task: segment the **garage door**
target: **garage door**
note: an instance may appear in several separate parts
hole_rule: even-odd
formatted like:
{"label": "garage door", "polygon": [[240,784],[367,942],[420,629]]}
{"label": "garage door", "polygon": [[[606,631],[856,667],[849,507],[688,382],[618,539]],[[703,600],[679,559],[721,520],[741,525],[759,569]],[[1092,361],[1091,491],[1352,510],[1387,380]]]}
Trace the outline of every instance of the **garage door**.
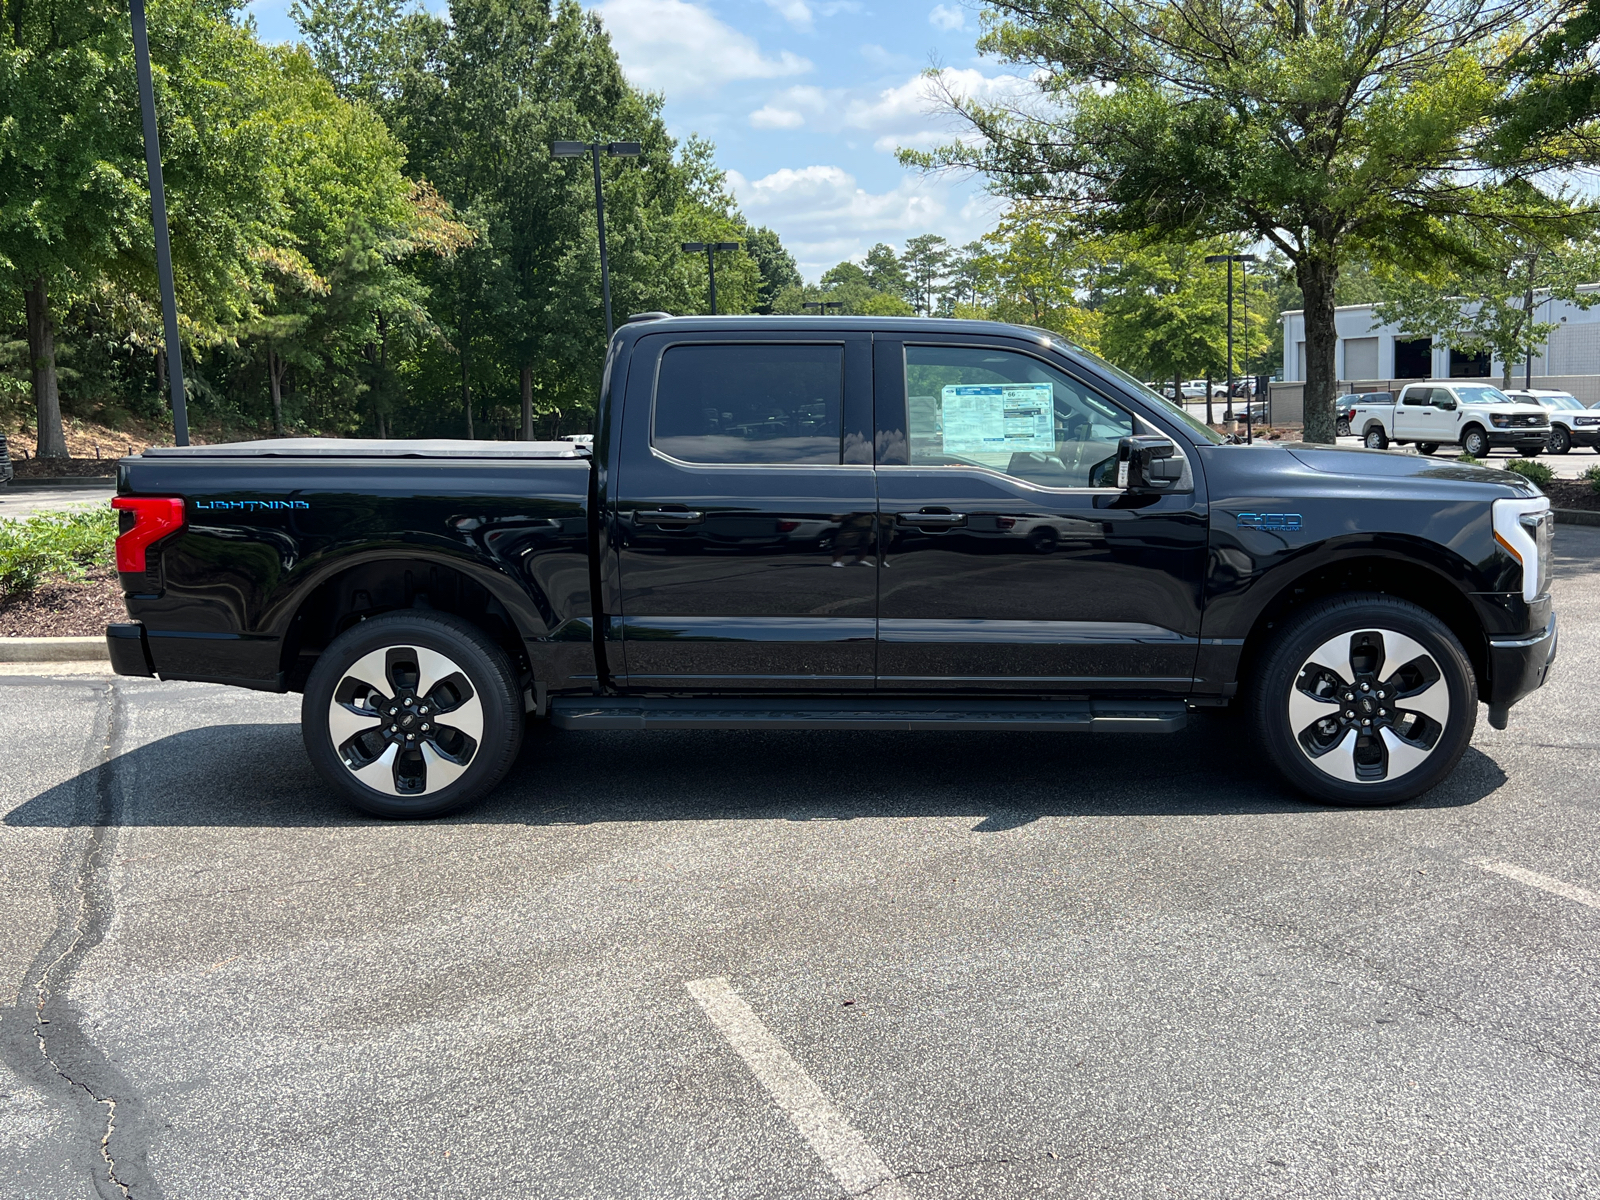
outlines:
{"label": "garage door", "polygon": [[1378,338],[1374,337],[1345,339],[1345,364],[1344,377],[1348,382],[1375,381],[1378,377]]}

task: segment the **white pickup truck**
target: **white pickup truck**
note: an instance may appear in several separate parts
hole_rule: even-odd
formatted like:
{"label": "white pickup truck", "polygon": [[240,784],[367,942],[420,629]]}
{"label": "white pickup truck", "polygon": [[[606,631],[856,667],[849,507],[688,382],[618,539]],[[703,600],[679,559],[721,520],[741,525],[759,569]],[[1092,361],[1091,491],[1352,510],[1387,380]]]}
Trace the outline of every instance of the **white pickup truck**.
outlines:
{"label": "white pickup truck", "polygon": [[1446,380],[1430,380],[1405,386],[1395,404],[1356,404],[1351,410],[1350,430],[1362,438],[1367,448],[1384,449],[1390,444],[1415,443],[1420,452],[1431,455],[1443,444],[1459,445],[1464,452],[1474,458],[1484,458],[1492,447],[1505,446],[1529,458],[1545,451],[1551,431],[1549,414],[1541,405],[1511,398],[1494,386]]}

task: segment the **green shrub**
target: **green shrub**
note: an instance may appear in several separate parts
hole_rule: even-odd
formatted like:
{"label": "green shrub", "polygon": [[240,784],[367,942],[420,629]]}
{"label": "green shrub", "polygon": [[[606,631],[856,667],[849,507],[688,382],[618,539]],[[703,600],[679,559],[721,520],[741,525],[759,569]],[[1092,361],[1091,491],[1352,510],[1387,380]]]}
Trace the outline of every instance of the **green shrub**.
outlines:
{"label": "green shrub", "polygon": [[1504,469],[1522,475],[1541,487],[1549,485],[1555,477],[1553,469],[1547,465],[1528,459],[1520,459],[1509,463]]}
{"label": "green shrub", "polygon": [[1457,457],[1456,461],[1466,465],[1480,466],[1485,465],[1484,461],[1467,454],[1463,454]]}
{"label": "green shrub", "polygon": [[110,566],[114,560],[114,544],[117,532],[116,514],[108,508],[71,512],[44,511],[19,520],[0,521],[0,597],[25,593],[51,577],[81,578],[87,566]]}
{"label": "green shrub", "polygon": [[1592,465],[1579,475],[1580,480],[1587,482],[1595,492],[1600,493],[1600,465]]}

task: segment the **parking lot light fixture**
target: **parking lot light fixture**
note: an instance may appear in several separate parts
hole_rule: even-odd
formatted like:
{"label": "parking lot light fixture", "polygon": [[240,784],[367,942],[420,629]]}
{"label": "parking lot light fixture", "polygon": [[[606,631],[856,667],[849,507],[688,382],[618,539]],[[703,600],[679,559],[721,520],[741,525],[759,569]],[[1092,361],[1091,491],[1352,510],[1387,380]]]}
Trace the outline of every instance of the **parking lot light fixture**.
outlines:
{"label": "parking lot light fixture", "polygon": [[[1234,372],[1233,333],[1234,318],[1233,297],[1234,263],[1241,263],[1241,272],[1245,269],[1243,264],[1260,261],[1255,254],[1217,254],[1206,256],[1204,260],[1207,264],[1226,262],[1228,266],[1227,305],[1227,393],[1230,412],[1233,405]],[[1247,443],[1253,443],[1253,397],[1247,397],[1246,412],[1246,425]]]}
{"label": "parking lot light fixture", "polygon": [[681,249],[686,253],[705,253],[708,260],[710,315],[717,315],[717,308],[715,274],[715,253],[719,251],[732,251],[740,249],[742,244],[738,242],[690,242],[681,244]]}
{"label": "parking lot light fixture", "polygon": [[836,313],[841,312],[844,305],[842,301],[818,301],[814,302],[803,302],[803,307],[808,310],[815,310],[818,316],[826,315],[831,312]]}
{"label": "parking lot light fixture", "polygon": [[638,157],[642,151],[640,142],[586,142],[552,141],[551,150],[553,158],[576,158],[588,154],[592,160],[597,218],[597,229],[606,338],[608,348],[614,332],[609,281],[609,271],[605,231],[603,192],[600,159],[602,151],[609,157]]}

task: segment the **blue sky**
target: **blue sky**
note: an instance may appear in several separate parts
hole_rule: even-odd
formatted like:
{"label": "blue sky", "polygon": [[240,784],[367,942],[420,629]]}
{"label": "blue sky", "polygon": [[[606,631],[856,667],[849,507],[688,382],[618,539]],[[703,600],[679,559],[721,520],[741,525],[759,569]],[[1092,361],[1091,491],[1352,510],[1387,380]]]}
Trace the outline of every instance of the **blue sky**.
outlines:
{"label": "blue sky", "polygon": [[[695,132],[713,140],[747,219],[776,229],[809,278],[883,240],[899,248],[907,238],[931,231],[963,244],[992,227],[1000,210],[978,181],[923,177],[896,164],[895,146],[926,146],[951,138],[957,128],[935,109],[923,71],[937,64],[951,88],[989,98],[1025,89],[1016,68],[978,58],[976,5],[955,0],[600,0],[588,5],[602,14],[630,80],[666,96],[665,116],[675,137]],[[265,39],[288,40],[296,35],[284,0],[257,0],[249,6]]]}

